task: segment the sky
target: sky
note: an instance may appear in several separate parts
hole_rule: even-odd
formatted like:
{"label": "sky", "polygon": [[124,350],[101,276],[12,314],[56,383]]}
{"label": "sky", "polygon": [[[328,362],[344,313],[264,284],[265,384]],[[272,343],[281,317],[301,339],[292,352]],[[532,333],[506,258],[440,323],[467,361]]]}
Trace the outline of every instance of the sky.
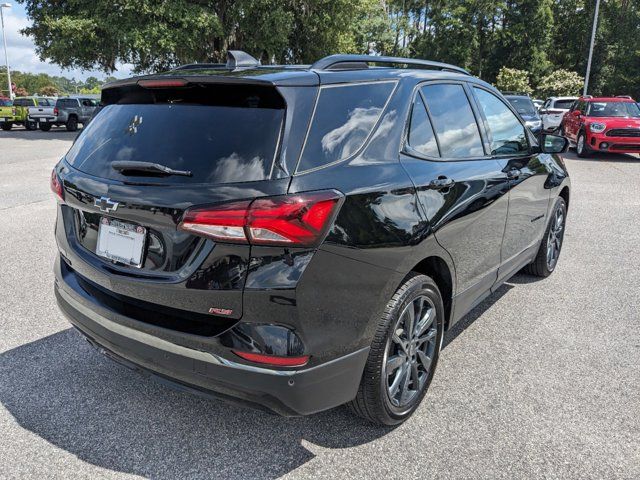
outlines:
{"label": "sky", "polygon": [[[35,51],[35,47],[31,38],[21,35],[18,31],[31,25],[31,21],[27,17],[24,6],[9,0],[12,6],[10,9],[4,8],[3,12],[6,31],[7,51],[11,70],[16,70],[33,73],[45,73],[53,75],[84,80],[91,75],[100,79],[104,78],[106,74],[100,71],[84,71],[75,69],[65,70],[54,64],[41,61]],[[114,77],[123,78],[131,75],[131,66],[120,65],[117,72],[113,73]],[[0,51],[0,64],[4,66],[5,62],[4,51]],[[3,4],[7,0],[0,0]]]}

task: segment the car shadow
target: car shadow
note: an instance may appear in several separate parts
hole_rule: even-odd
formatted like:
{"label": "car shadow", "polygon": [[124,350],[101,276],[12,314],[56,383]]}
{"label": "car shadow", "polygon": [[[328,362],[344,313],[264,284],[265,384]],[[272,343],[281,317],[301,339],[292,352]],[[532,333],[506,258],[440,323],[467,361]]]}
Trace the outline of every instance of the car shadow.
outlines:
{"label": "car shadow", "polygon": [[21,427],[87,462],[111,470],[159,479],[180,478],[199,476],[211,478],[277,478],[314,458],[313,445],[331,448],[345,448],[370,442],[389,432],[389,428],[377,427],[351,414],[343,407],[307,417],[287,418],[178,392],[151,381],[103,357],[71,328],[0,354],[0,401]]}
{"label": "car shadow", "polygon": [[[167,479],[200,476],[220,478],[277,478],[315,458],[314,448],[347,448],[371,442],[389,433],[392,429],[373,425],[353,415],[344,406],[307,417],[285,418],[264,412],[179,392],[152,381],[100,355],[74,329],[70,328],[0,354],[0,401],[21,427],[88,463],[110,470],[159,479]],[[446,333],[442,348],[447,346],[513,287],[508,282],[483,301]]]}
{"label": "car shadow", "polygon": [[510,290],[514,288],[512,280],[516,277],[522,276],[518,274],[506,283],[502,284],[498,289],[486,298],[475,307],[466,315],[451,327],[445,334],[442,344],[442,349],[444,349],[477,320]]}

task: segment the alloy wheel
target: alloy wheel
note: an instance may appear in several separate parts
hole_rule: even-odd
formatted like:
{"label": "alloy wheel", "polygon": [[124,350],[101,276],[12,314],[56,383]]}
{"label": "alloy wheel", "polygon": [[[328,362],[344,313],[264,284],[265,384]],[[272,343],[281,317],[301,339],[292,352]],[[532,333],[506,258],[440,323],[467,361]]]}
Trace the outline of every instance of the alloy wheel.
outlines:
{"label": "alloy wheel", "polygon": [[383,365],[388,398],[392,406],[399,409],[410,406],[412,402],[424,389],[430,374],[432,363],[436,354],[437,328],[437,315],[435,307],[431,300],[425,296],[418,296],[404,308],[397,321],[391,338],[388,343]]}
{"label": "alloy wheel", "polygon": [[577,145],[576,149],[578,154],[582,154],[584,150],[585,144],[585,142],[584,135],[580,135],[577,140]]}
{"label": "alloy wheel", "polygon": [[547,243],[547,265],[550,271],[554,269],[558,260],[562,244],[564,229],[564,224],[565,216],[563,208],[558,208],[556,211],[549,231]]}

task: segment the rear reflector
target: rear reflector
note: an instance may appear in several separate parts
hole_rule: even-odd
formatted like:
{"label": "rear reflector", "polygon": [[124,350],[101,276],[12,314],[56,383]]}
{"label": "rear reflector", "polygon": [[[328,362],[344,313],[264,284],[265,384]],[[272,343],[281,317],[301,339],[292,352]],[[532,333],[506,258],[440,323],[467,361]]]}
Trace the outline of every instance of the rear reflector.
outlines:
{"label": "rear reflector", "polygon": [[159,79],[155,80],[140,80],[136,83],[140,86],[146,88],[176,88],[183,87],[187,86],[188,82],[182,79]]}
{"label": "rear reflector", "polygon": [[315,246],[326,234],[333,220],[342,196],[338,191],[324,191],[271,197],[190,209],[186,211],[178,228],[182,230],[206,236],[219,241],[263,245],[298,246]]}
{"label": "rear reflector", "polygon": [[246,360],[256,363],[275,366],[291,367],[304,366],[308,361],[310,356],[286,357],[260,354],[233,350],[235,354]]}
{"label": "rear reflector", "polygon": [[64,193],[62,183],[59,178],[56,172],[55,167],[51,173],[50,182],[50,187],[52,191],[60,200],[64,200]]}

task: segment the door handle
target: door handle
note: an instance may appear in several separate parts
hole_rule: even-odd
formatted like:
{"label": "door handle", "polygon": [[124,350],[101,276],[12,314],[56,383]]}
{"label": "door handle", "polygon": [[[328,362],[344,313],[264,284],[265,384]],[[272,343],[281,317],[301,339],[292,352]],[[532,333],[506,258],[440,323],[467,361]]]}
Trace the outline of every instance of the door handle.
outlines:
{"label": "door handle", "polygon": [[439,190],[449,188],[456,182],[452,179],[447,177],[441,176],[436,179],[432,180],[428,185],[428,189]]}
{"label": "door handle", "polygon": [[507,171],[507,177],[510,179],[517,179],[522,173],[523,172],[519,169],[514,168]]}

